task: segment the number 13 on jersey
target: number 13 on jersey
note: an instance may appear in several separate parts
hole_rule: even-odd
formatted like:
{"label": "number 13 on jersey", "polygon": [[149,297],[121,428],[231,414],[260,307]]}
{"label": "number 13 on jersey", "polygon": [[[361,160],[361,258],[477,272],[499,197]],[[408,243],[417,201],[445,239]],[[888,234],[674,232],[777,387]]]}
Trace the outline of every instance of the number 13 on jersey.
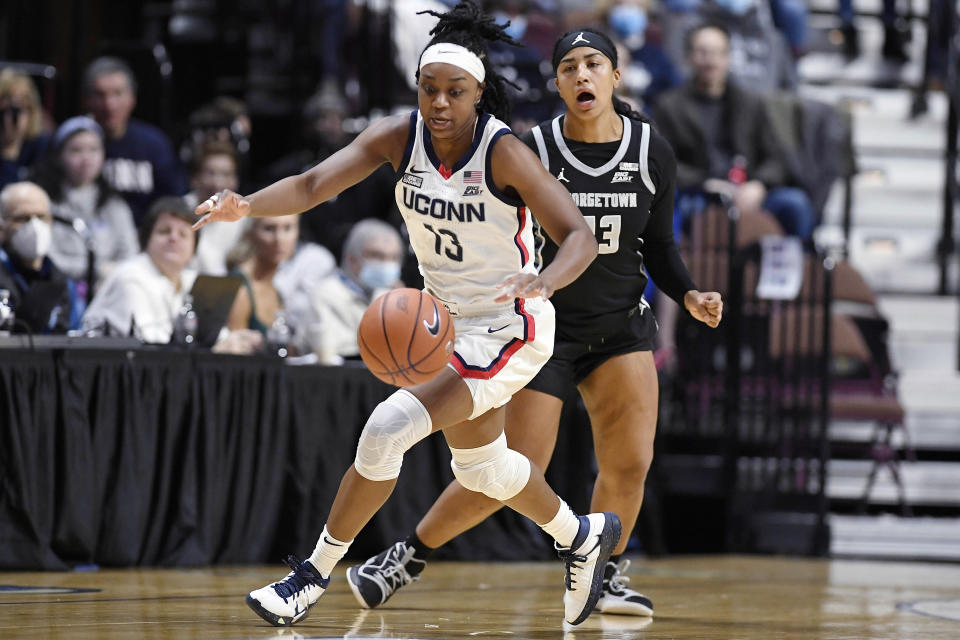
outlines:
{"label": "number 13 on jersey", "polygon": [[597,238],[599,246],[599,254],[606,254],[616,253],[619,249],[619,240],[621,228],[621,215],[605,215],[600,217],[599,222],[600,233],[597,236],[597,223],[596,216],[590,215],[585,215],[584,218],[591,231]]}

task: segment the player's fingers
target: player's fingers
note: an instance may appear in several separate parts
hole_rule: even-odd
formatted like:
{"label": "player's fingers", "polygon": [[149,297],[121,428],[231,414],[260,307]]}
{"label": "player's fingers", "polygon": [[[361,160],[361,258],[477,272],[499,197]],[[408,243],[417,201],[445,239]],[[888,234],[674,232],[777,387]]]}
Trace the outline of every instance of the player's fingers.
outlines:
{"label": "player's fingers", "polygon": [[519,296],[526,297],[534,295],[539,295],[543,287],[539,278],[535,278],[518,288],[517,295]]}
{"label": "player's fingers", "polygon": [[195,210],[195,215],[201,215],[212,211],[218,204],[220,200],[220,194],[215,193],[198,205]]}
{"label": "player's fingers", "polygon": [[199,220],[192,225],[192,230],[198,230],[205,226],[210,220],[210,215],[212,215],[208,213],[203,215]]}

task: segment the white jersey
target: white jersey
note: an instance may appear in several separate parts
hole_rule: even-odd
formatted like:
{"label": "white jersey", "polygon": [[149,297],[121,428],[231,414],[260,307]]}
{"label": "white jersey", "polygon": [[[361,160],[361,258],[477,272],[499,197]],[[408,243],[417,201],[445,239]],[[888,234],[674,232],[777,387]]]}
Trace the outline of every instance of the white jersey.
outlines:
{"label": "white jersey", "polygon": [[538,273],[533,258],[533,234],[531,216],[521,200],[504,195],[494,185],[490,167],[493,146],[502,135],[511,133],[507,125],[487,113],[479,114],[472,145],[461,160],[450,170],[443,166],[434,152],[429,132],[419,112],[415,111],[410,116],[410,132],[403,160],[396,175],[396,201],[405,221],[413,249],[418,259],[426,290],[443,302],[455,315],[475,315],[499,308],[512,306],[514,302],[494,303],[493,299],[501,292],[494,287],[505,278],[519,272]]}

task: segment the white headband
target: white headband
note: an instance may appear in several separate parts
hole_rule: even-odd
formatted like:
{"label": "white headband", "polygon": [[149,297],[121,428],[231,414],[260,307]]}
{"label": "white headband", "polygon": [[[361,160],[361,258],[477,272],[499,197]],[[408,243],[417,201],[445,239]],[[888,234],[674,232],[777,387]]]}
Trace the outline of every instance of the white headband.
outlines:
{"label": "white headband", "polygon": [[485,76],[485,70],[481,59],[475,54],[463,46],[450,43],[437,43],[427,48],[422,54],[420,64],[420,70],[428,64],[439,62],[453,65],[463,69],[475,78],[478,82],[483,83]]}

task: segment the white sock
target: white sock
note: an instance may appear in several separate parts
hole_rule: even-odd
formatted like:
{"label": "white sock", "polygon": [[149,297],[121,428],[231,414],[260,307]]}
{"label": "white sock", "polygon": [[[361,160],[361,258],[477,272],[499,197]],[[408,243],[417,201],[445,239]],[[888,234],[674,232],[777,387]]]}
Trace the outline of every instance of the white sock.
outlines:
{"label": "white sock", "polygon": [[562,499],[558,511],[550,522],[540,525],[543,530],[556,540],[561,547],[568,548],[571,546],[579,530],[580,525],[580,521],[577,516]]}
{"label": "white sock", "polygon": [[346,542],[335,539],[329,534],[326,525],[312,554],[308,559],[313,566],[319,571],[322,576],[329,577],[338,561],[342,559],[351,545],[352,540]]}

